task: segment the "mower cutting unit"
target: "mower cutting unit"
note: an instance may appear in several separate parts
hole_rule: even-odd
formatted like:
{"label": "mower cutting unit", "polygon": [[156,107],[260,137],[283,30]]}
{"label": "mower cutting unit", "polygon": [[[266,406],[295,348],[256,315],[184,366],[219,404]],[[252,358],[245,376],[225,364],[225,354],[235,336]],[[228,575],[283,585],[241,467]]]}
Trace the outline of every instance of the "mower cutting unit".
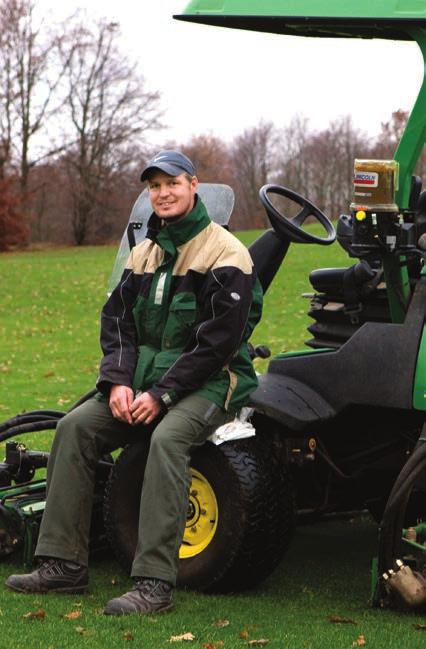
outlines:
{"label": "mower cutting unit", "polygon": [[[187,524],[180,552],[179,584],[204,590],[234,590],[252,586],[268,575],[282,558],[290,542],[297,512],[315,515],[367,508],[380,523],[378,552],[373,575],[373,604],[385,606],[426,607],[426,267],[426,192],[414,171],[426,138],[426,83],[424,81],[393,160],[355,160],[353,198],[347,214],[340,215],[336,233],[330,220],[302,194],[274,184],[260,188],[260,197],[272,226],[249,249],[265,292],[284,260],[290,244],[331,245],[336,239],[349,256],[347,268],[314,269],[309,276],[313,289],[309,313],[313,321],[306,351],[281,354],[272,359],[252,399],[251,423],[257,434],[248,437],[247,412],[236,422],[230,434],[218,435],[194,452],[191,463],[192,483],[189,495]],[[336,0],[327,0],[323,7],[318,0],[244,2],[240,0],[194,0],[178,19],[221,26],[303,36],[381,38],[416,41],[426,58],[426,0],[358,1],[354,7]],[[93,544],[101,542],[105,534],[122,565],[128,570],[135,550],[141,485],[150,442],[146,437],[124,449],[115,462],[109,457],[100,463],[93,533]],[[45,481],[34,482],[34,469],[46,464],[46,454],[31,453],[14,441],[7,446],[5,462],[0,467],[0,552],[4,557],[21,545],[26,561],[31,559],[38,520],[44,505]],[[150,207],[146,190],[135,204],[116,259],[110,286],[117,284],[130,249],[145,236]],[[19,416],[0,426],[0,442],[27,431],[52,429],[64,413],[42,411]],[[213,219],[226,226],[233,207],[233,190],[223,185],[203,185],[199,190]],[[307,218],[315,219],[326,229],[323,238],[302,227]],[[292,210],[293,219],[283,215],[282,205]],[[257,348],[252,354],[266,356],[265,348]],[[104,527],[98,523],[102,500]]]}

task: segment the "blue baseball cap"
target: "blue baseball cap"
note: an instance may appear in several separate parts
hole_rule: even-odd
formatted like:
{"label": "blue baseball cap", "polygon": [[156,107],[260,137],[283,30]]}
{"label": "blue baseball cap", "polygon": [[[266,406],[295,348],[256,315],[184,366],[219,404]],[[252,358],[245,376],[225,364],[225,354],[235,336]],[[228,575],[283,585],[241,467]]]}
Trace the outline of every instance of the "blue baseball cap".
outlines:
{"label": "blue baseball cap", "polygon": [[177,176],[183,173],[187,173],[193,177],[195,174],[195,169],[193,164],[189,158],[179,151],[171,150],[164,150],[156,154],[147,164],[143,170],[140,179],[142,181],[147,180],[149,172],[154,169],[158,169],[171,176]]}

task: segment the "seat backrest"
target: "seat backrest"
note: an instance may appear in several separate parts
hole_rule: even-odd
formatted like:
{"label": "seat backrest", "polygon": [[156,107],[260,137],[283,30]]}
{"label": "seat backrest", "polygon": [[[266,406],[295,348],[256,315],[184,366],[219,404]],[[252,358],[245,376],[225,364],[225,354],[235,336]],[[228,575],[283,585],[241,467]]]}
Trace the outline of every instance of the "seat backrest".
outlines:
{"label": "seat backrest", "polygon": [[[132,247],[145,239],[148,221],[152,213],[152,208],[148,190],[146,187],[138,197],[132,208],[127,226],[123,234],[108,284],[108,296],[118,283],[120,279]],[[228,225],[234,207],[235,199],[234,192],[230,186],[223,184],[199,183],[197,192],[206,207],[210,217],[213,221],[224,227]]]}

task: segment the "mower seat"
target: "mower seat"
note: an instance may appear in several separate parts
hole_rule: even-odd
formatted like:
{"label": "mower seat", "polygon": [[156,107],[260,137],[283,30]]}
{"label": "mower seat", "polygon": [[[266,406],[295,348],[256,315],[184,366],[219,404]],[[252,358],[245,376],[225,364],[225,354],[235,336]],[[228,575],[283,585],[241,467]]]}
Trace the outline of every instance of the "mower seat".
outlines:
{"label": "mower seat", "polygon": [[311,272],[309,276],[310,283],[317,293],[323,293],[344,299],[344,297],[350,286],[350,290],[358,292],[363,286],[375,278],[377,274],[365,260],[362,260],[350,268],[332,268],[318,269]]}

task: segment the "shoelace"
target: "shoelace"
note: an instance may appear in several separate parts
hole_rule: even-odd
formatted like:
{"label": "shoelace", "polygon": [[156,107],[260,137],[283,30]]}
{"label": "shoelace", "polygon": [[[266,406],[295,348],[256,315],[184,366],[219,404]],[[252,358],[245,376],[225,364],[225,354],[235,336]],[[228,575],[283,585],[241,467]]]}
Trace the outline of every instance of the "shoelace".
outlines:
{"label": "shoelace", "polygon": [[141,578],[136,580],[134,588],[140,592],[144,595],[150,595],[157,591],[161,594],[166,594],[169,590],[168,584],[160,580],[154,579]]}
{"label": "shoelace", "polygon": [[135,582],[135,589],[136,589],[145,594],[147,594],[154,590],[156,585],[157,585],[156,581],[152,579],[148,579],[140,578],[142,579],[137,579]]}
{"label": "shoelace", "polygon": [[41,563],[40,570],[44,570],[52,575],[56,575],[63,576],[62,562],[56,559],[52,558],[47,558]]}

